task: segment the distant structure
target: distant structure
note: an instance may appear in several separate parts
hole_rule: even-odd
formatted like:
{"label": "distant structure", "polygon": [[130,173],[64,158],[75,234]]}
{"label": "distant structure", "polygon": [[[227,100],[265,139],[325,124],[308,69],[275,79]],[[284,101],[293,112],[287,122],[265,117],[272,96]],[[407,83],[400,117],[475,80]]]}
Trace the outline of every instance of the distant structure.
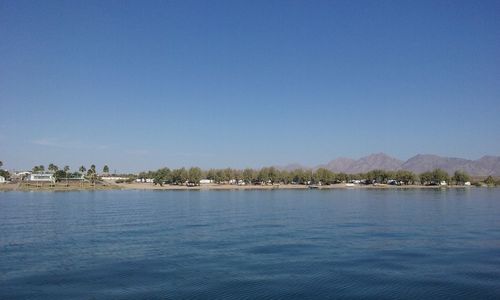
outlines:
{"label": "distant structure", "polygon": [[0,177],[0,184],[5,183],[6,183],[5,177],[1,176]]}
{"label": "distant structure", "polygon": [[112,176],[102,176],[101,179],[105,181],[111,181],[122,180],[126,180],[130,179],[128,177]]}
{"label": "distant structure", "polygon": [[150,178],[137,178],[135,181],[135,182],[140,183],[154,183],[154,179]]}
{"label": "distant structure", "polygon": [[48,182],[55,183],[55,178],[53,174],[51,173],[31,173],[29,177],[29,181],[38,182]]}

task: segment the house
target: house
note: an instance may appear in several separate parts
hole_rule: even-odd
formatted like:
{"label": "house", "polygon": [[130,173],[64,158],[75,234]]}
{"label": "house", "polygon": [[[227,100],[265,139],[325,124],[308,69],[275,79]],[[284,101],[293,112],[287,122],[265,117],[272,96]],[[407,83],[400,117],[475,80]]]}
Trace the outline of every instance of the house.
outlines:
{"label": "house", "polygon": [[135,181],[135,182],[140,183],[154,183],[154,179],[150,178],[137,178]]}
{"label": "house", "polygon": [[446,181],[441,181],[440,184],[440,186],[446,186],[447,185]]}
{"label": "house", "polygon": [[214,182],[213,180],[207,179],[201,179],[199,183],[202,184],[210,184]]}
{"label": "house", "polygon": [[469,181],[468,181],[463,184],[466,186],[471,186],[471,182]]}
{"label": "house", "polygon": [[0,185],[2,183],[6,183],[5,177],[1,176],[0,177]]}
{"label": "house", "polygon": [[52,173],[31,173],[28,180],[30,181],[41,182],[50,182],[54,183],[55,182],[55,178]]}
{"label": "house", "polygon": [[16,171],[18,172],[13,172],[11,176],[13,179],[20,180],[24,180],[30,176],[31,174],[31,172],[27,171]]}
{"label": "house", "polygon": [[28,171],[17,171],[19,172],[15,172],[13,175],[20,178],[25,177],[31,175],[32,172]]}
{"label": "house", "polygon": [[105,181],[113,181],[122,180],[126,180],[130,179],[128,177],[112,176],[105,176],[100,178]]}

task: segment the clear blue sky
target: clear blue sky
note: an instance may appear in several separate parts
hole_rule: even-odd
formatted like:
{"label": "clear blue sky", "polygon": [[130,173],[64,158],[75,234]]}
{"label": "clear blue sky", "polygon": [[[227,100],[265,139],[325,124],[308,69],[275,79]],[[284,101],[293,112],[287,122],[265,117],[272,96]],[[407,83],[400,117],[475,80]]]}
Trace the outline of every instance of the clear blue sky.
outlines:
{"label": "clear blue sky", "polygon": [[238,167],[256,167],[297,162],[307,165],[323,163],[340,156],[359,157],[375,152],[384,152],[404,160],[420,152],[476,159],[486,154],[500,155],[500,1],[36,1],[0,0],[0,158],[7,168],[30,168],[35,164],[81,165],[94,163],[100,168],[104,163],[119,171],[135,171],[165,166]]}

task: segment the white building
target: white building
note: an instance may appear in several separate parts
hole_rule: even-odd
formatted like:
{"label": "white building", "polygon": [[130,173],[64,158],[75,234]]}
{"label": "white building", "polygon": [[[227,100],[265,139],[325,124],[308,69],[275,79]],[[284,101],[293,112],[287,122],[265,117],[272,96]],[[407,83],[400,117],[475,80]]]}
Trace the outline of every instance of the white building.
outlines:
{"label": "white building", "polygon": [[28,171],[18,171],[20,172],[16,172],[15,171],[14,176],[20,178],[31,175],[32,172]]}
{"label": "white building", "polygon": [[103,180],[108,181],[127,180],[130,178],[126,177],[112,176],[104,176],[100,178]]}
{"label": "white building", "polygon": [[201,179],[199,183],[202,184],[210,184],[214,182],[213,180],[207,179]]}
{"label": "white building", "polygon": [[7,182],[5,181],[5,177],[1,176],[0,177],[0,184],[3,183]]}
{"label": "white building", "polygon": [[140,183],[154,183],[154,179],[152,178],[137,178],[135,181],[135,182]]}
{"label": "white building", "polygon": [[30,174],[29,181],[46,182],[50,182],[54,183],[55,181],[53,174],[49,173],[41,173],[37,174],[33,173],[34,174]]}

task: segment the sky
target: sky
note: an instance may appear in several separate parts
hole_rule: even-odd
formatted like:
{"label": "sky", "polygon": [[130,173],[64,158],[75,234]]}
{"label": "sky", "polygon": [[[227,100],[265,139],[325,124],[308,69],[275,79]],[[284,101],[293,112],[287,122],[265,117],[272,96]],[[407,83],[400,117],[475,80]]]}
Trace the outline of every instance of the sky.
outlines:
{"label": "sky", "polygon": [[175,168],[185,166],[245,168],[298,163],[313,166],[340,157],[358,158],[373,153],[384,152],[402,160],[421,153],[477,159],[484,155],[500,155],[500,1],[200,1],[0,1],[0,159],[8,169],[30,169],[34,165],[54,163],[61,166],[108,165],[112,171],[129,172],[167,167]]}

